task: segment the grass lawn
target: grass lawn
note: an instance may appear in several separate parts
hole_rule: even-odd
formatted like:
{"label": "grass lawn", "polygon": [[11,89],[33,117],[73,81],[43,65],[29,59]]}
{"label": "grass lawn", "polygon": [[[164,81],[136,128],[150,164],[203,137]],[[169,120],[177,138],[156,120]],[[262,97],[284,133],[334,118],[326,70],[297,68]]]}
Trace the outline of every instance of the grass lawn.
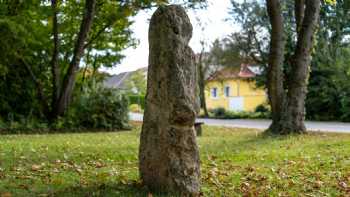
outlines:
{"label": "grass lawn", "polygon": [[[257,130],[213,127],[204,127],[203,131],[204,135],[198,138],[201,156],[202,180],[202,196],[350,196],[350,135],[342,134],[312,134],[301,136],[278,137],[274,138],[260,135]],[[123,132],[112,132],[88,133],[36,135],[6,135],[0,136],[0,197],[29,196],[151,196],[138,180],[137,160],[140,125],[136,125],[134,130]]]}

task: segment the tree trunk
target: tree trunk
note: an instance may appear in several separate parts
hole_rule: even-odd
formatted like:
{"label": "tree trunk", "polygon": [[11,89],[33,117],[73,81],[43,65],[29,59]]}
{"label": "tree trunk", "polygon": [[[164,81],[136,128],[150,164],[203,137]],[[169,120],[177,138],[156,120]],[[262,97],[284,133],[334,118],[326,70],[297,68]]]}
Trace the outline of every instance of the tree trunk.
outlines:
{"label": "tree trunk", "polygon": [[294,6],[295,14],[296,28],[296,32],[299,33],[301,29],[304,17],[305,11],[305,0],[295,0],[295,8]]}
{"label": "tree trunk", "polygon": [[272,123],[267,131],[274,133],[279,133],[281,129],[280,121],[283,113],[285,93],[283,83],[283,72],[282,68],[284,60],[285,41],[284,38],[284,29],[282,12],[281,7],[279,0],[267,0],[267,8],[272,28],[271,32],[270,51],[269,57],[268,76],[268,80],[267,84],[269,99],[271,105],[272,117]]}
{"label": "tree trunk", "polygon": [[204,115],[205,117],[209,117],[209,114],[207,109],[205,93],[205,75],[203,65],[203,51],[200,55],[197,63],[198,63],[199,78],[198,82],[199,88],[200,102],[200,106],[203,110],[204,111]]}
{"label": "tree trunk", "polygon": [[181,6],[172,5],[159,7],[151,19],[149,33],[149,45],[150,51],[145,113],[140,139],[139,158],[139,166],[140,176],[144,184],[152,190],[163,192],[179,193],[179,196],[195,196],[199,195],[200,185],[200,172],[199,155],[194,126],[195,118],[199,108],[197,93],[197,77],[194,53],[188,45],[192,35],[192,26],[188,17],[185,11]]}
{"label": "tree trunk", "polygon": [[72,93],[74,88],[76,73],[78,71],[81,58],[83,56],[85,43],[89,33],[92,25],[95,12],[96,0],[86,0],[84,14],[77,40],[74,49],[73,53],[73,57],[71,61],[67,72],[64,78],[60,94],[58,99],[54,107],[54,115],[55,117],[63,115],[67,109],[71,101]]}
{"label": "tree trunk", "polygon": [[[60,77],[59,58],[59,46],[58,27],[58,21],[57,17],[58,13],[57,8],[57,1],[55,0],[51,0],[51,5],[53,13],[53,31],[54,45],[51,63],[52,81],[52,91],[51,106],[54,107],[59,97],[60,87]],[[52,110],[54,109],[53,107]],[[52,118],[51,116],[50,119]]]}
{"label": "tree trunk", "polygon": [[320,9],[320,0],[308,0],[304,3],[306,3],[305,12],[301,27],[298,36],[297,44],[292,64],[292,67],[290,79],[290,83],[288,86],[288,103],[286,115],[286,119],[284,120],[283,129],[283,133],[302,133],[306,132],[306,128],[304,124],[305,116],[305,101],[307,92],[308,78],[310,73],[311,53],[313,45],[314,35],[317,28],[318,21]]}

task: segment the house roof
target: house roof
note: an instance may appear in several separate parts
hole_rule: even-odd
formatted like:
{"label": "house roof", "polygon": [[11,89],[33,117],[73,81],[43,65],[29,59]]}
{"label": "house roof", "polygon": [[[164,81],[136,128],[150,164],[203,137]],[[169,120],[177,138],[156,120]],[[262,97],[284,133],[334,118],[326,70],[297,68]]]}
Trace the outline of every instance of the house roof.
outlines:
{"label": "house roof", "polygon": [[105,87],[110,88],[124,89],[125,87],[125,83],[135,72],[139,72],[140,71],[144,73],[147,73],[147,67],[143,67],[145,68],[141,68],[135,71],[128,72],[124,72],[116,75],[113,75],[105,80],[103,83]]}
{"label": "house roof", "polygon": [[257,75],[248,67],[251,65],[245,64],[241,64],[240,68],[232,67],[227,67],[220,70],[216,72],[207,79],[208,81],[219,80],[229,79],[240,78],[253,78]]}
{"label": "house roof", "polygon": [[114,75],[108,78],[104,81],[104,86],[110,88],[120,88],[124,85],[123,84],[129,76],[131,72],[125,72],[123,73],[119,73],[121,74]]}

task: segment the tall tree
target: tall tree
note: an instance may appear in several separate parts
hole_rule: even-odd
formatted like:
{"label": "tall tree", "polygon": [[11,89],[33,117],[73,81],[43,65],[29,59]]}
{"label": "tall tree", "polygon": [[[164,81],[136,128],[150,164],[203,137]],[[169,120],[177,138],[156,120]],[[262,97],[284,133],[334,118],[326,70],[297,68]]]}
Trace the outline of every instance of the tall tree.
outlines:
{"label": "tall tree", "polygon": [[[123,56],[121,51],[126,48],[135,44],[130,27],[132,23],[132,18],[139,10],[153,7],[160,4],[168,3],[168,0],[144,0],[130,1],[126,0],[118,1],[96,0],[73,1],[52,0],[44,2],[40,0],[25,1],[15,0],[13,1],[0,1],[0,22],[1,50],[6,51],[0,55],[0,67],[4,80],[0,80],[0,88],[8,95],[12,95],[10,100],[6,95],[1,95],[0,113],[6,117],[12,113],[27,116],[33,114],[52,120],[64,115],[68,108],[73,96],[74,85],[77,80],[76,74],[83,63],[85,68],[95,71],[101,67],[112,67],[119,63]],[[189,7],[197,9],[205,0],[192,0],[181,2]],[[14,87],[14,84],[23,84],[22,88]],[[17,102],[22,98],[26,98],[26,102]]]}
{"label": "tall tree", "polygon": [[[318,24],[319,15],[320,11],[320,0],[309,0],[305,2],[305,7],[300,9],[298,5],[295,12],[297,27],[297,45],[294,53],[294,57],[292,63],[292,67],[291,74],[288,86],[287,103],[288,104],[286,118],[282,128],[280,132],[285,133],[300,133],[306,132],[306,128],[304,124],[305,116],[305,102],[310,71],[311,55],[312,52],[315,34]],[[296,0],[295,3],[304,3],[303,1]]]}
{"label": "tall tree", "polygon": [[52,107],[53,113],[53,118],[56,118],[58,116],[63,115],[70,103],[73,90],[75,82],[76,73],[78,70],[80,62],[84,52],[85,43],[88,37],[92,25],[96,7],[96,0],[86,0],[84,11],[84,15],[80,27],[80,29],[75,45],[72,59],[71,60],[66,74],[64,77],[63,83],[61,88],[57,87],[62,91],[59,91],[59,95],[57,100]]}
{"label": "tall tree", "polygon": [[305,116],[305,101],[307,90],[308,79],[310,71],[309,68],[311,61],[311,54],[313,46],[314,35],[317,27],[320,9],[320,0],[309,0],[305,2],[296,0],[295,3],[295,14],[297,31],[297,43],[295,48],[289,80],[287,86],[288,90],[287,93],[279,91],[283,89],[283,80],[276,80],[278,79],[282,79],[280,69],[274,70],[274,69],[282,67],[284,50],[283,47],[283,37],[275,37],[282,33],[283,27],[283,20],[281,8],[279,0],[266,0],[272,28],[271,37],[269,68],[269,84],[270,102],[272,103],[273,111],[273,122],[270,128],[271,132],[280,134],[299,133],[307,132],[304,124]]}
{"label": "tall tree", "polygon": [[270,52],[269,59],[267,87],[268,91],[269,100],[271,105],[272,117],[272,123],[269,129],[274,132],[278,132],[281,127],[280,122],[283,112],[284,102],[285,94],[284,96],[283,77],[283,72],[282,67],[284,60],[285,43],[284,34],[284,20],[282,14],[281,5],[279,0],[267,0],[267,8],[271,23],[271,29]]}
{"label": "tall tree", "polygon": [[234,17],[234,21],[242,26],[244,32],[234,33],[241,37],[238,47],[245,51],[253,60],[262,66],[266,66],[264,76],[258,78],[258,85],[267,86],[272,113],[272,123],[268,131],[281,134],[305,132],[304,120],[305,118],[305,98],[309,73],[309,67],[311,63],[311,53],[313,46],[313,36],[315,35],[320,9],[320,1],[289,0],[285,1],[267,0],[266,5],[267,9],[264,11],[262,4],[254,1],[246,1],[242,3],[237,3],[233,0],[232,1],[233,8],[231,13]]}
{"label": "tall tree", "polygon": [[198,76],[198,81],[200,102],[200,106],[203,110],[204,114],[205,117],[209,117],[209,113],[206,104],[205,85],[206,76],[206,72],[209,65],[205,63],[205,59],[204,43],[202,45],[202,49],[199,55],[197,55],[197,59],[196,64],[197,62]]}

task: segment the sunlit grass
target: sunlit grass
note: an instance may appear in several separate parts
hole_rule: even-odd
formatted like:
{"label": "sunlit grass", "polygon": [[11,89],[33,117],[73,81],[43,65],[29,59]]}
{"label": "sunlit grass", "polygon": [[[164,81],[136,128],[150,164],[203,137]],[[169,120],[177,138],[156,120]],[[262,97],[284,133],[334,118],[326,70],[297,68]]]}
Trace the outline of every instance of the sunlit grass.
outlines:
{"label": "sunlit grass", "polygon": [[[203,136],[198,138],[201,156],[202,180],[202,191],[204,196],[345,196],[350,195],[350,135],[342,134],[314,134],[299,136],[277,137],[268,137],[261,135],[258,130],[211,127],[204,127]],[[8,135],[0,136],[0,195],[23,196],[148,196],[148,191],[138,180],[137,160],[140,125],[136,125],[132,131],[91,133],[35,135]]]}

